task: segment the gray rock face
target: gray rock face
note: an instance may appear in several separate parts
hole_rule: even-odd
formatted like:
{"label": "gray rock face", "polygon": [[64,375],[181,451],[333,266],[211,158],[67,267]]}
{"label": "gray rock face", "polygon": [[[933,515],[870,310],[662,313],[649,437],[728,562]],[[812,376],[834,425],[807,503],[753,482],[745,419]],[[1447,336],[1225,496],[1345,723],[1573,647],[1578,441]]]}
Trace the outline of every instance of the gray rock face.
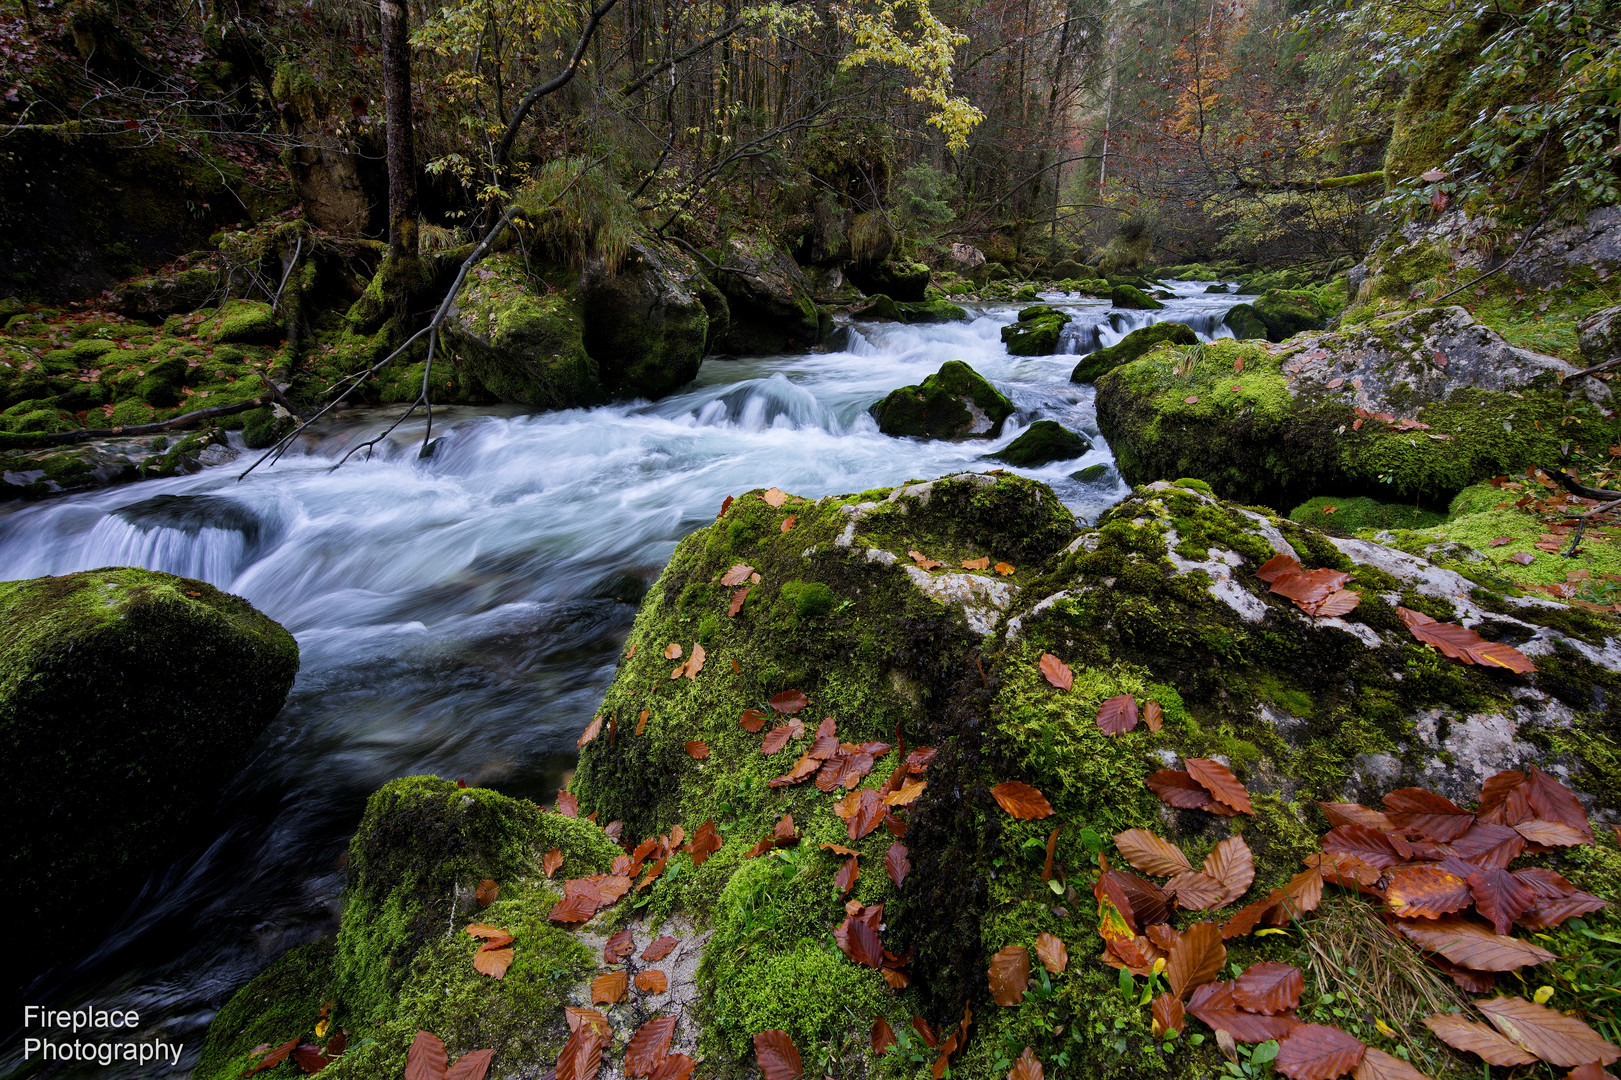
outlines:
{"label": "gray rock face", "polygon": [[1621,357],[1621,305],[1596,312],[1581,324],[1579,343],[1581,354],[1590,365],[1601,363]]}
{"label": "gray rock face", "polygon": [[678,252],[640,241],[633,243],[623,264],[611,275],[600,259],[588,263],[580,279],[585,349],[597,363],[601,379],[608,391],[652,398],[661,397],[694,378],[701,364],[710,320],[701,299],[703,281],[694,261]]}
{"label": "gray rock face", "polygon": [[1443,400],[1460,386],[1500,392],[1521,390],[1548,376],[1558,379],[1576,370],[1560,359],[1513,346],[1462,308],[1451,306],[1423,310],[1378,328],[1333,332],[1297,339],[1307,350],[1287,366],[1296,394],[1311,389],[1354,397],[1353,404],[1374,413],[1409,414],[1418,406]]}
{"label": "gray rock face", "polygon": [[808,281],[790,255],[768,242],[754,237],[733,237],[722,264],[711,272],[711,277],[730,305],[731,324],[716,345],[722,351],[747,355],[806,350],[821,339],[818,314]]}

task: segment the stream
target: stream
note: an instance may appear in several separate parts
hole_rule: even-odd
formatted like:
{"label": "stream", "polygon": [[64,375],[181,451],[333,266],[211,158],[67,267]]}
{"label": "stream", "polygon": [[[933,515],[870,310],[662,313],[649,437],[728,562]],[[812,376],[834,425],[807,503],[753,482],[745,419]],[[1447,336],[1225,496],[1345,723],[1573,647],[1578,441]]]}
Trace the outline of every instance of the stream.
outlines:
{"label": "stream", "polygon": [[[419,461],[420,424],[406,424],[370,458],[330,469],[349,446],[375,432],[391,412],[351,412],[313,432],[276,465],[236,481],[252,455],[187,476],[0,508],[0,577],[28,578],[112,565],[135,565],[206,580],[249,601],[295,635],[303,663],[290,697],[216,807],[213,841],[156,872],[116,929],[28,990],[28,1003],[138,1009],[141,1038],[185,1044],[179,1067],[85,1066],[43,1074],[117,1080],[188,1075],[215,1010],[285,948],[332,933],[340,907],[341,857],[369,794],[394,777],[428,772],[548,801],[574,763],[575,739],[605,692],[640,598],[683,536],[713,521],[725,497],[763,486],[814,498],[994,466],[980,455],[1004,447],[1035,419],[1053,419],[1095,441],[1083,458],[1018,471],[1050,484],[1076,516],[1089,523],[1127,494],[1095,422],[1092,387],[1067,381],[1076,356],[1009,357],[998,337],[1019,306],[976,303],[973,322],[926,326],[858,323],[839,329],[829,352],[801,356],[706,360],[696,381],[666,399],[536,414],[512,407],[435,410],[436,453]],[[865,410],[893,388],[919,382],[952,358],[967,362],[1009,396],[1018,411],[995,442],[952,443],[887,438]],[[1153,321],[1187,321],[1203,339],[1231,335],[1220,320],[1240,295],[1204,295],[1204,283],[1176,283],[1163,312],[1110,311],[1107,301],[1045,296],[1075,317],[1059,344],[1069,354],[1089,352]],[[16,1030],[7,1034],[2,1074],[20,1063]],[[1111,466],[1092,483],[1072,476],[1090,465]]]}

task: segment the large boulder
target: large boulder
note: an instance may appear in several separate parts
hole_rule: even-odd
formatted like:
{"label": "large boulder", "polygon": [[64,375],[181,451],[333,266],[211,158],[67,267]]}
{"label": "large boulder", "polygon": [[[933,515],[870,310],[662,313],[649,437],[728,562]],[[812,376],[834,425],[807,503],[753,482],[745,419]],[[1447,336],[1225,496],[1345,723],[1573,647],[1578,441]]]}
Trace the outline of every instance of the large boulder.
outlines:
{"label": "large boulder", "polygon": [[1261,344],[1222,340],[1205,345],[1198,357],[1179,347],[1147,354],[1098,378],[1098,420],[1129,483],[1183,476],[1204,479],[1223,497],[1287,508],[1323,491],[1443,504],[1464,487],[1489,477],[1562,461],[1566,445],[1609,446],[1616,438],[1616,424],[1605,416],[1604,388],[1561,386],[1570,364],[1511,345],[1460,308],[1446,307],[1375,320],[1353,329],[1295,337],[1276,353]]}
{"label": "large boulder", "polygon": [[740,355],[753,355],[805,351],[819,342],[825,334],[808,280],[789,254],[769,241],[746,235],[733,236],[720,263],[710,271],[711,279],[729,303],[730,324],[715,344],[717,350]]}
{"label": "large boulder", "polygon": [[889,435],[944,439],[993,438],[998,436],[1007,417],[1014,413],[1011,402],[974,369],[962,361],[947,361],[937,372],[925,378],[922,384],[898,388],[871,407],[870,411],[882,432]]}
{"label": "large boulder", "polygon": [[1092,442],[1083,435],[1070,431],[1055,421],[1038,419],[1003,449],[986,457],[1017,467],[1037,467],[1056,461],[1064,461],[1080,457],[1092,448]]}
{"label": "large boulder", "polygon": [[622,263],[611,274],[601,258],[588,262],[579,284],[584,321],[583,342],[587,353],[596,362],[602,384],[609,393],[657,399],[695,378],[704,354],[710,319],[702,299],[705,282],[694,259],[684,253],[646,241],[632,242]]}
{"label": "large boulder", "polygon": [[1609,362],[1621,357],[1621,305],[1602,309],[1589,316],[1580,323],[1579,349],[1585,362],[1589,366]]}
{"label": "large boulder", "polygon": [[854,318],[894,321],[910,324],[923,324],[967,321],[969,316],[966,310],[959,306],[943,299],[936,299],[913,302],[899,302],[887,296],[880,294],[871,298],[870,302],[852,311]]}
{"label": "large boulder", "polygon": [[1112,287],[1110,297],[1112,305],[1117,308],[1143,310],[1163,310],[1164,304],[1150,296],[1138,287],[1128,284],[1117,284]]}
{"label": "large boulder", "polygon": [[1197,345],[1198,337],[1187,324],[1163,321],[1129,332],[1121,341],[1088,354],[1074,368],[1070,378],[1073,383],[1094,382],[1099,376],[1121,364],[1134,360],[1158,345],[1167,342],[1176,345]]}
{"label": "large boulder", "polygon": [[1018,322],[1001,328],[1000,335],[1010,354],[1025,356],[1043,356],[1055,354],[1063,327],[1073,320],[1071,316],[1047,305],[1036,305],[1020,310]]}
{"label": "large boulder", "polygon": [[1235,338],[1240,340],[1267,339],[1267,326],[1261,319],[1253,306],[1246,303],[1240,303],[1227,310],[1223,317],[1224,324],[1232,331]]}
{"label": "large boulder", "polygon": [[[601,1008],[617,1068],[627,1039],[655,1014],[677,1017],[671,1049],[705,1059],[726,1080],[750,1075],[757,1033],[780,1029],[800,1048],[865,1046],[875,1016],[904,1033],[913,1014],[953,1032],[971,1006],[970,1037],[953,1073],[996,1077],[1057,1009],[1082,1032],[1110,1032],[1104,1053],[1073,1053],[1063,1075],[1098,1080],[1151,1053],[1179,1080],[1221,1072],[1215,1039],[1154,1039],[1148,1009],[1122,997],[1118,972],[1101,961],[1093,869],[1123,829],[1147,829],[1175,844],[1194,866],[1225,837],[1242,836],[1255,872],[1215,920],[1291,881],[1332,824],[1317,802],[1365,801],[1415,783],[1472,808],[1487,777],[1536,765],[1570,787],[1598,824],[1616,821],[1615,733],[1621,643],[1615,619],[1482,586],[1432,561],[1365,540],[1335,539],[1289,520],[1215,500],[1196,482],[1150,484],[1083,531],[1046,486],[1012,475],[963,474],[852,495],[803,500],[757,489],[734,498],[717,521],[684,539],[643,601],[614,680],[584,737],[564,813],[426,777],[396,781],[374,796],[352,848],[338,942],[289,954],[219,1013],[195,1077],[222,1080],[253,1066],[252,1048],[306,1036],[325,999],[353,1049],[326,1070],[337,1079],[399,1075],[416,1029],[442,1034],[453,1057],[489,1048],[492,1076],[544,1076],[568,1036],[564,1006],[589,1007],[610,933],[630,932],[630,952],[608,972],[666,971],[670,987]],[[1161,803],[1145,781],[1192,758],[1221,760],[1247,788],[1253,814],[1220,816]],[[1016,1005],[994,1006],[983,973],[998,950],[1033,947],[1041,933],[1066,942],[1068,968]],[[1341,616],[1310,617],[1255,574],[1279,554],[1340,573],[1359,603]],[[628,896],[576,929],[547,917],[561,890],[539,864],[555,847],[568,880],[645,866]],[[1397,606],[1465,627],[1528,656],[1535,672],[1460,664],[1411,636]],[[1598,841],[1528,858],[1613,902],[1618,897],[1614,843],[1603,828]],[[851,903],[882,907],[880,943],[903,971],[855,962],[827,943]],[[1310,937],[1294,933],[1226,938],[1224,963],[1283,962],[1309,969]],[[511,932],[515,957],[503,980],[476,974],[470,921]],[[1314,920],[1384,933],[1360,895],[1329,885]],[[1102,704],[1123,694],[1161,706],[1159,719],[1110,736],[1097,723]],[[1030,820],[1003,812],[991,790],[1011,780],[1035,786],[1053,812]],[[1425,1056],[1447,1053],[1410,1014],[1386,1017]],[[665,931],[680,938],[666,960],[642,961],[643,949]],[[680,847],[708,826],[720,845],[702,858]],[[670,645],[709,661],[671,677]],[[501,887],[493,905],[479,910],[474,890],[486,876]],[[586,814],[609,827],[639,857],[619,851]],[[739,567],[759,576],[739,597]],[[1177,913],[1177,928],[1212,916]]]}
{"label": "large boulder", "polygon": [[1322,310],[1316,297],[1308,291],[1273,289],[1268,291],[1250,306],[1255,316],[1265,326],[1267,339],[1280,343],[1298,332],[1322,329],[1324,318]]}
{"label": "large boulder", "polygon": [[498,252],[475,267],[457,300],[455,311],[446,324],[445,337],[467,379],[501,401],[556,409],[601,403],[607,399],[597,362],[587,353],[584,342],[584,320],[573,297],[565,291],[546,291],[531,281],[521,255]]}
{"label": "large boulder", "polygon": [[16,943],[15,975],[33,975],[109,921],[175,853],[210,835],[209,815],[220,792],[247,759],[249,749],[283,705],[298,666],[298,649],[290,634],[242,600],[198,581],[132,568],[110,568],[61,576],[0,583],[0,718],[8,776],[3,805],[9,829],[6,882],[14,908],[26,914],[30,931]]}
{"label": "large boulder", "polygon": [[915,302],[924,300],[931,276],[930,268],[921,263],[886,260],[875,265],[865,266],[853,263],[847,268],[848,278],[869,295],[882,293],[902,302]]}

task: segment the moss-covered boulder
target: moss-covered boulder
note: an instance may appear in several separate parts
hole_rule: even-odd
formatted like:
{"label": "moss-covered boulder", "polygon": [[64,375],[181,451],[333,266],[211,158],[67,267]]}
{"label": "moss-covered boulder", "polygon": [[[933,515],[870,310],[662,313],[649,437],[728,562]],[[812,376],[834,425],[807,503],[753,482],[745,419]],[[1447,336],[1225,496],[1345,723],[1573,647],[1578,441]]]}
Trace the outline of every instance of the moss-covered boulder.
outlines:
{"label": "moss-covered boulder", "polygon": [[1110,295],[1112,305],[1117,308],[1140,310],[1161,310],[1165,305],[1134,285],[1128,284],[1117,284],[1112,287]]}
{"label": "moss-covered boulder", "polygon": [[898,388],[869,409],[882,432],[888,435],[946,439],[995,438],[1000,434],[1004,420],[1014,412],[1011,402],[974,369],[962,361],[947,361],[939,371],[927,377],[922,384]]}
{"label": "moss-covered boulder", "polygon": [[201,332],[208,339],[220,344],[239,343],[270,343],[279,339],[281,332],[277,317],[270,304],[259,301],[239,299],[226,301],[201,327]]}
{"label": "moss-covered boulder", "polygon": [[1511,345],[1459,308],[1439,308],[1370,322],[1352,330],[1297,337],[1275,354],[1259,344],[1231,341],[1153,352],[1098,379],[1098,420],[1129,483],[1182,475],[1204,479],[1223,497],[1290,507],[1324,490],[1441,506],[1461,489],[1485,478],[1558,461],[1568,446],[1595,448],[1613,444],[1617,425],[1606,414],[1603,389],[1560,384],[1570,365]]}
{"label": "moss-covered boulder", "polygon": [[175,313],[195,310],[208,305],[222,287],[221,274],[211,267],[197,266],[172,273],[156,274],[131,280],[116,287],[110,300],[111,307],[127,315],[156,321]]}
{"label": "moss-covered boulder", "polygon": [[1161,343],[1190,346],[1198,343],[1197,335],[1185,323],[1165,322],[1152,324],[1130,332],[1119,342],[1087,354],[1073,369],[1070,379],[1075,383],[1093,383],[1100,375],[1122,364],[1136,359]]}
{"label": "moss-covered boulder", "polygon": [[[452,1060],[471,1050],[492,1049],[504,1065],[555,1060],[569,1031],[561,1006],[590,1002],[569,995],[597,967],[601,951],[547,916],[562,896],[561,879],[606,873],[622,853],[596,824],[544,810],[530,802],[432,777],[406,777],[373,794],[350,848],[343,914],[336,939],[291,951],[236,995],[214,1020],[193,1076],[201,1080],[231,1080],[257,1063],[254,1047],[310,1037],[323,1001],[332,1001],[332,1030],[347,1029],[349,1050],[322,1073],[341,1079],[402,1075],[407,1048],[419,1029],[432,1031],[447,1043]],[[514,959],[500,980],[479,974],[471,961],[481,943],[461,931],[472,921],[498,926],[513,936]],[[485,878],[499,883],[499,897],[486,908],[475,902],[475,890]],[[554,848],[563,858],[555,881],[541,868],[542,857]]]}
{"label": "moss-covered boulder", "polygon": [[710,278],[729,303],[730,323],[713,347],[721,351],[743,356],[804,351],[818,343],[826,334],[808,281],[788,252],[764,238],[740,234],[733,237],[718,264],[709,270]]}
{"label": "moss-covered boulder", "polygon": [[1011,355],[1038,356],[1051,355],[1056,352],[1063,328],[1072,320],[1071,316],[1047,305],[1036,305],[1020,310],[1018,321],[1002,328],[999,334]]}
{"label": "moss-covered boulder", "polygon": [[1279,343],[1299,332],[1322,329],[1324,318],[1322,310],[1315,295],[1307,291],[1274,289],[1266,292],[1251,307],[1255,316],[1265,326],[1268,339]]}
{"label": "moss-covered boulder", "polygon": [[1447,519],[1445,513],[1418,505],[1383,502],[1364,496],[1334,497],[1317,496],[1293,508],[1288,515],[1291,520],[1337,535],[1350,535],[1394,529],[1420,529],[1438,525]]}
{"label": "moss-covered boulder", "polygon": [[623,262],[611,272],[600,259],[590,262],[580,279],[581,311],[584,319],[583,344],[595,363],[605,390],[612,394],[658,399],[695,378],[703,357],[709,329],[709,317],[701,297],[704,280],[694,259],[681,251],[644,240],[631,244]]}
{"label": "moss-covered boulder", "polygon": [[1267,339],[1267,327],[1251,304],[1236,304],[1223,315],[1223,322],[1233,333],[1234,337],[1239,340]]}
{"label": "moss-covered boulder", "polygon": [[1056,461],[1070,460],[1081,456],[1092,448],[1091,441],[1083,435],[1071,431],[1052,420],[1038,420],[1033,423],[1004,449],[986,457],[1017,467],[1036,467]]}
{"label": "moss-covered boulder", "polygon": [[173,854],[207,835],[206,822],[220,791],[245,761],[250,747],[281,708],[298,666],[298,649],[288,632],[243,601],[203,582],[132,568],[113,568],[0,584],[0,724],[6,750],[5,816],[13,832],[6,849],[7,879],[14,905],[27,914],[31,931],[16,944],[17,970],[37,972],[113,917]]}
{"label": "moss-covered boulder", "polygon": [[969,320],[969,315],[965,309],[944,299],[932,299],[915,302],[899,302],[886,295],[880,294],[870,298],[869,302],[853,311],[852,315],[857,318],[895,321],[910,324],[942,323]]}
{"label": "moss-covered boulder", "polygon": [[900,302],[923,302],[931,277],[931,271],[926,265],[914,262],[899,262],[890,258],[871,267],[852,263],[847,269],[848,278],[867,294],[884,294]]}
{"label": "moss-covered boulder", "polygon": [[599,403],[607,399],[597,362],[585,351],[584,321],[575,298],[565,291],[548,290],[530,279],[521,255],[504,252],[488,257],[473,271],[457,300],[455,314],[446,322],[445,337],[466,376],[498,400],[557,409]]}

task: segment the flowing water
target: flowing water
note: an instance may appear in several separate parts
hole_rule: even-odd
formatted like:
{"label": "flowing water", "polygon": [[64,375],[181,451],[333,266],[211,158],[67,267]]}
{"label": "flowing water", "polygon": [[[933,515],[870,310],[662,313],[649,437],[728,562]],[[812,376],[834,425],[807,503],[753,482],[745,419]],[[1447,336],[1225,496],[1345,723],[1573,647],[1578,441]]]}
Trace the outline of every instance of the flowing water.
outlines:
{"label": "flowing water", "polygon": [[[349,415],[314,434],[275,466],[236,481],[248,457],[192,475],[0,509],[0,577],[25,578],[112,565],[136,565],[206,580],[249,601],[296,635],[303,664],[288,702],[221,796],[210,842],[155,875],[115,931],[30,989],[27,1001],[138,1009],[142,1037],[186,1044],[178,1070],[125,1066],[81,1070],[102,1079],[185,1075],[201,1048],[205,1025],[228,995],[287,947],[332,932],[343,875],[338,863],[369,794],[391,778],[427,772],[548,799],[574,762],[574,740],[604,693],[640,597],[684,535],[712,521],[725,496],[768,485],[813,498],[996,466],[980,456],[1004,446],[1035,419],[1053,419],[1095,441],[1084,457],[1021,472],[1049,483],[1081,520],[1092,520],[1126,494],[1095,422],[1092,387],[1067,381],[1075,356],[1009,357],[998,336],[1018,308],[977,304],[972,322],[932,326],[861,324],[838,330],[837,351],[801,356],[706,361],[696,381],[666,400],[536,414],[509,408],[441,410],[435,454],[417,459],[421,427],[405,426],[370,459],[330,468],[350,445],[378,430],[381,414]],[[950,358],[968,362],[1008,395],[1018,411],[998,441],[955,443],[890,438],[879,433],[865,409],[894,387],[917,383]],[[1060,345],[1069,354],[1092,351],[1151,321],[1187,321],[1205,338],[1230,335],[1219,319],[1241,297],[1204,295],[1204,285],[1177,285],[1163,312],[1111,312],[1105,301],[1045,298],[1075,316]],[[1071,476],[1092,465],[1110,466],[1089,483]],[[1,1073],[19,1061],[10,1039]]]}

